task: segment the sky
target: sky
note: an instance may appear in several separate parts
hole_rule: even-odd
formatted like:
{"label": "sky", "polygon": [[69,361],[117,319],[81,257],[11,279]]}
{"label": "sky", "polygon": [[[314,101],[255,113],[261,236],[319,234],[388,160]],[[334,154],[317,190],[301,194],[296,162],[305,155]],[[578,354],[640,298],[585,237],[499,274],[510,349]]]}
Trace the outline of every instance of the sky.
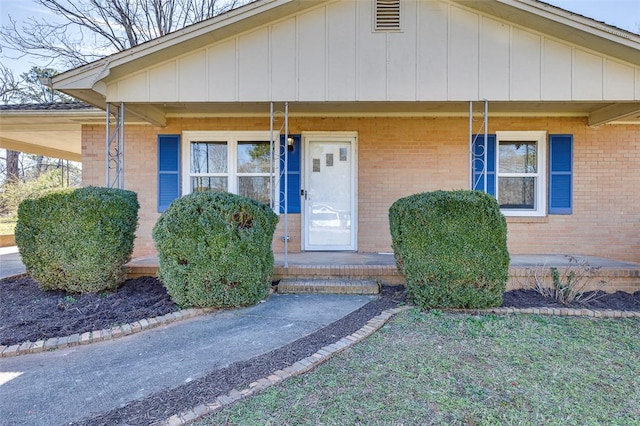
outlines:
{"label": "sky", "polygon": [[[546,2],[578,14],[636,33],[640,32],[640,0],[546,0]],[[30,0],[0,0],[0,17],[2,25],[8,25],[10,16],[19,23],[30,17],[50,19],[56,19],[47,10]],[[14,75],[20,75],[34,65],[43,66],[47,64],[41,60],[27,57],[17,60],[18,53],[4,49],[0,54],[0,61],[14,71]]]}

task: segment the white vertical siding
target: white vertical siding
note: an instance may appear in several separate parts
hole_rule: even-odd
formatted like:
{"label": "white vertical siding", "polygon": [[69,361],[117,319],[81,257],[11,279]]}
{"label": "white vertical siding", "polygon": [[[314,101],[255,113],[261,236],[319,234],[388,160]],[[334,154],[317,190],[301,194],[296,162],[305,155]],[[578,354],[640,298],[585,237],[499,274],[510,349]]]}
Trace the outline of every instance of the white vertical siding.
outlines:
{"label": "white vertical siding", "polygon": [[126,102],[143,99],[149,99],[148,75],[148,71],[144,71],[128,76],[126,79],[120,80],[117,84],[107,85],[107,97],[111,100]]}
{"label": "white vertical siding", "polygon": [[542,100],[546,100],[551,101],[572,99],[572,72],[573,64],[572,53],[573,49],[569,46],[547,39],[543,41],[542,66]]}
{"label": "white vertical siding", "polygon": [[291,83],[297,81],[296,28],[296,22],[295,18],[291,18],[272,26],[271,31],[271,91],[271,96],[273,100],[285,101],[287,100],[296,99],[297,95],[296,89],[297,85]]}
{"label": "white vertical siding", "polygon": [[306,99],[314,101],[320,101],[325,99],[326,79],[326,16],[324,8],[320,8],[299,16],[298,21],[297,36],[299,44],[298,51],[299,60],[298,65],[299,73],[298,82],[299,98]]}
{"label": "white vertical siding", "polygon": [[[207,59],[205,50],[199,50],[193,54],[180,58],[178,62],[179,75],[178,84],[178,88],[179,98],[184,101],[198,101],[202,96],[202,92],[207,90],[208,83],[207,72]],[[200,84],[193,84],[195,82]]]}
{"label": "white vertical siding", "polygon": [[[387,49],[388,61],[386,81],[387,91],[386,96],[388,100],[408,101],[412,101],[416,100],[416,74],[417,30],[416,19],[418,2],[411,0],[405,0],[402,4],[404,9],[403,13],[402,28],[402,32],[391,32],[387,33]],[[412,59],[407,61],[407,57]]]}
{"label": "white vertical siding", "polygon": [[232,39],[207,49],[208,61],[208,83],[209,89],[207,99],[216,99],[222,101],[233,101],[237,99],[237,60],[236,56],[237,48],[237,41]]}
{"label": "white vertical siding", "polygon": [[634,90],[634,70],[632,67],[607,59],[605,62],[604,98],[624,100],[633,100]]}
{"label": "white vertical siding", "polygon": [[417,70],[418,74],[417,93],[417,99],[425,101],[443,99],[447,99],[448,77],[448,21],[449,7],[446,3],[438,2],[427,2],[420,5],[417,15],[418,19],[417,38],[418,47],[417,54]]}
{"label": "white vertical siding", "polygon": [[479,36],[479,15],[465,10],[452,7],[449,20],[448,71],[448,100],[466,100],[479,98]]}
{"label": "white vertical siding", "polygon": [[265,101],[269,99],[270,90],[269,83],[269,28],[263,28],[240,37],[238,41],[238,61],[239,101]]}
{"label": "white vertical siding", "polygon": [[483,99],[502,101],[567,101],[640,100],[640,68],[539,33],[444,1],[430,0],[403,0],[402,27],[400,31],[373,31],[372,0],[334,1],[229,38],[177,58],[173,57],[158,65],[110,84],[108,88],[109,101],[217,102],[285,100],[294,101],[460,101]]}
{"label": "white vertical siding", "polygon": [[328,100],[334,101],[351,100],[355,99],[356,93],[356,2],[339,2],[330,4],[327,8],[327,22],[328,52],[327,66]]}
{"label": "white vertical siding", "polygon": [[576,49],[574,51],[574,60],[575,64],[573,68],[573,99],[578,100],[585,100],[602,99],[603,91],[603,57],[587,52]]}
{"label": "white vertical siding", "polygon": [[511,41],[510,56],[511,60],[510,71],[510,98],[514,99],[531,100],[539,100],[541,97],[541,77],[542,49],[541,38],[539,35],[530,33],[517,28],[512,28],[511,33]]}
{"label": "white vertical siding", "polygon": [[480,63],[479,71],[480,75],[480,98],[496,100],[509,100],[510,56],[510,27],[503,23],[490,19],[484,18],[481,22],[480,49],[480,55],[479,59]]}
{"label": "white vertical siding", "polygon": [[378,101],[387,99],[386,92],[387,58],[386,33],[382,32],[373,32],[372,27],[373,19],[371,2],[357,2],[357,35],[358,39],[356,56],[357,54],[357,88],[356,100],[365,101]]}
{"label": "white vertical siding", "polygon": [[149,70],[148,76],[149,84],[149,101],[170,101],[177,98],[177,73],[178,71],[176,61],[170,61],[172,62],[162,64]]}

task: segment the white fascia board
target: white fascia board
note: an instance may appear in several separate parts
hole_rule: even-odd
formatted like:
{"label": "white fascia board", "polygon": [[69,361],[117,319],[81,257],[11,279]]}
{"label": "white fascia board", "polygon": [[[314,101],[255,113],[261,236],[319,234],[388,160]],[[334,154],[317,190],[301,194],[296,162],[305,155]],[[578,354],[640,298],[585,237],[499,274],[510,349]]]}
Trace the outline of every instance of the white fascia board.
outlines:
{"label": "white fascia board", "polygon": [[632,33],[627,31],[565,9],[536,0],[495,0],[501,3],[510,5],[539,15],[563,24],[586,32],[590,32],[600,37],[605,38],[617,43],[627,45],[635,49],[640,49],[640,35]]}
{"label": "white fascia board", "polygon": [[631,64],[640,65],[640,35],[635,34],[558,7],[536,0],[493,0],[489,1],[473,0],[447,0],[453,3],[492,16],[497,17],[510,23],[535,30],[539,32],[591,50],[599,52]]}

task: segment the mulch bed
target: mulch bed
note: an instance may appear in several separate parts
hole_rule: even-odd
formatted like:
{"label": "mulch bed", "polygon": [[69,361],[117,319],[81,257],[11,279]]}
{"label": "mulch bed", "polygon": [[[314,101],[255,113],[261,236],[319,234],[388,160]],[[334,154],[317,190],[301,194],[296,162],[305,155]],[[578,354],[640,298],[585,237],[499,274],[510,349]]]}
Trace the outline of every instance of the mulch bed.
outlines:
{"label": "mulch bed", "polygon": [[503,299],[503,307],[530,308],[544,307],[559,308],[575,308],[580,309],[603,310],[636,311],[640,311],[640,291],[636,292],[632,294],[620,291],[613,293],[604,293],[596,294],[590,301],[589,298],[594,292],[588,292],[584,293],[583,300],[588,300],[583,303],[575,303],[568,305],[564,305],[552,299],[544,297],[535,290],[514,290],[505,293]]}
{"label": "mulch bed", "polygon": [[0,281],[0,345],[11,345],[28,341],[33,342],[53,337],[59,337],[109,328],[143,319],[167,314],[178,310],[177,305],[172,302],[165,289],[157,279],[152,277],[144,277],[133,280],[128,280],[115,292],[82,295],[69,295],[62,291],[42,291],[35,280],[27,276]]}
{"label": "mulch bed", "polygon": [[[156,278],[146,277],[126,281],[117,291],[100,295],[69,296],[63,292],[42,292],[35,281],[26,277],[0,280],[0,345],[13,344],[29,340],[33,341],[101,329],[169,313],[179,309],[170,299],[161,283]],[[407,303],[404,288],[384,287],[380,298],[315,333],[266,354],[211,372],[206,376],[174,389],[167,389],[140,400],[134,401],[118,409],[75,423],[79,425],[111,425],[116,424],[145,425],[164,419],[202,403],[207,403],[235,388],[245,388],[251,383],[314,353],[321,348],[357,331],[369,320],[385,310]],[[590,302],[589,306],[579,305],[571,307],[640,311],[640,291],[633,294],[619,292],[612,294],[605,294]],[[503,306],[524,308],[531,307],[567,307],[552,300],[547,299],[532,290],[518,290],[505,293]]]}

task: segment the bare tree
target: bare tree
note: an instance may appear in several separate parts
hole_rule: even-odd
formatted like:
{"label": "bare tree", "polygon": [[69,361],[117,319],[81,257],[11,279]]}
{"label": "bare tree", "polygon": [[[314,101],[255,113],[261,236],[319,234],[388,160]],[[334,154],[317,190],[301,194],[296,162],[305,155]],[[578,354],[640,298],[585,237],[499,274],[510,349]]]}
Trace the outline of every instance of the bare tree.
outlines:
{"label": "bare tree", "polygon": [[41,104],[52,103],[64,103],[77,102],[75,99],[41,83],[41,79],[53,77],[59,73],[51,68],[45,68],[34,66],[27,72],[22,74],[23,87],[21,91],[21,103]]}
{"label": "bare tree", "polygon": [[124,50],[229,10],[249,1],[245,0],[32,0],[50,11],[57,20],[31,18],[20,24],[9,16],[9,23],[0,27],[0,46],[16,50],[22,54],[41,58],[63,67],[76,67],[100,58],[108,54]]}
{"label": "bare tree", "polygon": [[7,68],[4,64],[0,64],[0,103],[4,105],[19,102],[22,95],[24,86],[22,82],[16,78],[11,69]]}
{"label": "bare tree", "polygon": [[[0,99],[3,105],[9,104],[20,99],[22,95],[24,86],[20,80],[16,79],[12,71],[4,65],[0,65]],[[7,149],[5,159],[5,166],[3,172],[5,179],[5,183],[9,183],[17,181],[19,178],[19,152]]]}

